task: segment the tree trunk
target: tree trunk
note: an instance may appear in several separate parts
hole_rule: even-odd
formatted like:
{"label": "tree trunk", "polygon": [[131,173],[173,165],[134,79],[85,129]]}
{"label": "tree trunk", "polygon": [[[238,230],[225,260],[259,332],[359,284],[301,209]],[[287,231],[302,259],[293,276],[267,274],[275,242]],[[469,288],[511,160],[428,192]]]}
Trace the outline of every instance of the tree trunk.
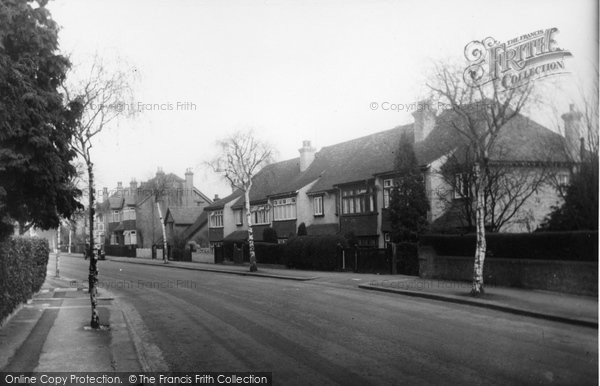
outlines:
{"label": "tree trunk", "polygon": [[58,246],[56,255],[55,268],[55,277],[60,277],[59,272],[59,261],[61,249],[61,227],[60,222],[58,227],[57,234],[57,244]]}
{"label": "tree trunk", "polygon": [[475,254],[471,295],[475,296],[479,296],[484,293],[483,272],[484,263],[486,251],[485,226],[485,214],[484,181],[485,177],[482,173],[480,163],[475,163],[474,169],[474,173],[476,188],[476,249]]}
{"label": "tree trunk", "polygon": [[159,216],[161,226],[162,230],[163,240],[163,261],[166,265],[168,256],[167,242],[166,233],[166,228],[164,224],[163,216],[162,215],[162,211],[160,207],[160,202],[158,201],[157,200],[156,204]]}
{"label": "tree trunk", "polygon": [[88,194],[89,216],[89,240],[88,255],[90,259],[89,266],[89,276],[88,276],[90,300],[91,304],[91,319],[90,326],[95,329],[100,327],[99,315],[97,309],[97,283],[98,279],[97,258],[94,253],[94,246],[95,242],[94,237],[94,185],[93,164],[89,161],[87,162],[88,172],[88,177],[89,181],[88,186],[89,191]]}
{"label": "tree trunk", "polygon": [[71,254],[72,238],[72,229],[70,225],[69,227],[68,244],[68,253]]}
{"label": "tree trunk", "polygon": [[250,200],[249,196],[250,188],[249,186],[245,191],[245,204],[248,228],[249,257],[250,263],[250,267],[249,269],[251,273],[257,271],[257,264],[254,246],[253,232],[250,208]]}

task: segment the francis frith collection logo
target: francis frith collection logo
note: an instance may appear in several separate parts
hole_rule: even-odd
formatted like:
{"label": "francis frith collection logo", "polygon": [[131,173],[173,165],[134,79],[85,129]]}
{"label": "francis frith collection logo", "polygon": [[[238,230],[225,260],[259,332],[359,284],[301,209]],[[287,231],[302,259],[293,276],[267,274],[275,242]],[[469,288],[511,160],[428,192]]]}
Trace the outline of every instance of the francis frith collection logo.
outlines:
{"label": "francis frith collection logo", "polygon": [[472,41],[465,46],[464,54],[469,64],[463,75],[464,80],[470,87],[477,87],[493,81],[499,81],[501,86],[505,89],[512,89],[531,81],[549,76],[566,73],[565,66],[565,58],[573,56],[570,52],[558,47],[554,36],[558,33],[558,28],[549,28],[519,36],[503,43],[499,42],[491,37],[486,38],[481,41]]}

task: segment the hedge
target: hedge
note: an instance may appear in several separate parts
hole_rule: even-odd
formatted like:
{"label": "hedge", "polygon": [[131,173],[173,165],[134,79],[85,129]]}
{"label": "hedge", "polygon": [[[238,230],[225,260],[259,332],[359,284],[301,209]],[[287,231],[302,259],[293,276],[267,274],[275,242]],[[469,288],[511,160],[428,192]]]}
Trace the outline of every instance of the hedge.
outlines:
{"label": "hedge", "polygon": [[341,248],[348,248],[347,241],[344,237],[335,235],[308,235],[306,236],[299,236],[289,239],[285,245],[285,256],[288,267],[304,269],[329,270],[333,270],[337,268],[338,255],[340,252]]}
{"label": "hedge", "polygon": [[0,321],[5,318],[20,304],[25,302],[41,289],[46,277],[46,269],[49,257],[49,248],[48,241],[44,239],[32,238],[24,238],[16,237],[0,243]]}
{"label": "hedge", "polygon": [[[274,264],[285,265],[286,263],[284,250],[284,246],[281,244],[276,244],[264,242],[259,242],[255,241],[254,244],[257,264]],[[223,249],[224,257],[231,260],[233,259],[233,253],[236,242],[230,241],[223,242]],[[243,261],[248,262],[249,260],[249,254],[248,243],[244,241],[243,248]]]}
{"label": "hedge", "polygon": [[[572,231],[570,232],[545,232],[510,234],[512,233],[486,233],[486,239],[487,249],[486,258],[534,259],[580,261],[598,261],[598,231]],[[464,235],[445,235],[432,234],[420,236],[420,244],[432,246],[438,255],[451,256],[470,256],[474,255],[476,243],[476,235],[472,234]]]}

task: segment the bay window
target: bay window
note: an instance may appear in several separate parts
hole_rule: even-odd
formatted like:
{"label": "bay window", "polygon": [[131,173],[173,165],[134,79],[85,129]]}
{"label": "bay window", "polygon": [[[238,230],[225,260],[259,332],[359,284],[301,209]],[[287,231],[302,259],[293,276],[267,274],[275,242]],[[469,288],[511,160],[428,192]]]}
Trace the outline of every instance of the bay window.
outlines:
{"label": "bay window", "polygon": [[296,218],[296,198],[287,198],[274,200],[273,201],[274,217],[274,221],[292,220]]}
{"label": "bay window", "polygon": [[210,212],[209,219],[210,219],[209,223],[209,227],[214,228],[218,228],[223,227],[223,211],[221,210],[216,210],[218,211],[214,211]]}
{"label": "bay window", "polygon": [[270,209],[268,205],[257,205],[259,206],[255,206],[251,207],[251,212],[253,216],[253,224],[256,225],[269,224],[270,222]]}
{"label": "bay window", "polygon": [[374,211],[374,204],[373,195],[369,193],[366,187],[352,187],[350,188],[342,188],[342,214],[358,214],[372,212]]}

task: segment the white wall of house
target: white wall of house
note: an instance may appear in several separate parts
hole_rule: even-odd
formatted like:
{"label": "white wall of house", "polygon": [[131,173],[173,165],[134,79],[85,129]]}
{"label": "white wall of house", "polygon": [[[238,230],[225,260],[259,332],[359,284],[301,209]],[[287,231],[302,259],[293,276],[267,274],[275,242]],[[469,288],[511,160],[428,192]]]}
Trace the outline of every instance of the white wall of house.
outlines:
{"label": "white wall of house", "polygon": [[246,222],[244,218],[244,225],[240,227],[236,225],[235,212],[230,208],[243,198],[239,198],[231,201],[225,204],[223,210],[223,225],[224,223],[223,236],[224,238],[236,230],[240,230],[247,229]]}
{"label": "white wall of house", "polygon": [[313,224],[315,219],[314,215],[313,206],[313,198],[307,195],[306,192],[315,184],[317,180],[312,182],[299,189],[296,198],[296,202],[297,224],[298,225],[304,222],[306,226]]}

